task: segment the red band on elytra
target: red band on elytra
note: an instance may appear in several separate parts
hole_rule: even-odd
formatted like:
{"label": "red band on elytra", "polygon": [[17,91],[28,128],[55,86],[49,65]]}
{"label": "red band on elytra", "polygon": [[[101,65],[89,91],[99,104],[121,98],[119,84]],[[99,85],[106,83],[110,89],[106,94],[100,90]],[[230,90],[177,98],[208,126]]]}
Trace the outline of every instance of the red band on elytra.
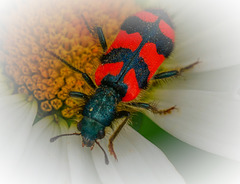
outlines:
{"label": "red band on elytra", "polygon": [[173,43],[175,39],[175,34],[173,29],[163,20],[162,19],[159,23],[159,27],[162,33],[166,36],[172,40]]}
{"label": "red band on elytra", "polygon": [[139,56],[143,58],[145,62],[148,66],[149,71],[150,73],[148,77],[148,81],[149,81],[157,70],[164,60],[165,58],[164,56],[157,53],[156,45],[153,43],[146,43],[141,50],[139,54]]}
{"label": "red band on elytra", "polygon": [[141,12],[135,14],[135,16],[136,16],[142,20],[146,22],[155,22],[158,18],[159,17],[149,12],[145,11],[141,11]]}
{"label": "red band on elytra", "polygon": [[136,76],[135,71],[136,70],[133,69],[129,70],[127,74],[125,76],[123,81],[128,87],[126,95],[122,98],[122,101],[130,101],[136,98],[140,91],[137,80]]}
{"label": "red band on elytra", "polygon": [[142,40],[142,38],[139,32],[134,33],[130,34],[123,30],[121,30],[114,41],[111,46],[108,50],[106,54],[110,52],[112,50],[116,48],[125,48],[129,49],[133,52],[137,49],[140,44]]}
{"label": "red band on elytra", "polygon": [[109,74],[114,75],[112,76],[117,76],[120,72],[124,64],[123,62],[118,62],[116,63],[111,63],[103,64],[99,66],[95,73],[95,81],[98,86],[101,85],[101,82],[104,77]]}

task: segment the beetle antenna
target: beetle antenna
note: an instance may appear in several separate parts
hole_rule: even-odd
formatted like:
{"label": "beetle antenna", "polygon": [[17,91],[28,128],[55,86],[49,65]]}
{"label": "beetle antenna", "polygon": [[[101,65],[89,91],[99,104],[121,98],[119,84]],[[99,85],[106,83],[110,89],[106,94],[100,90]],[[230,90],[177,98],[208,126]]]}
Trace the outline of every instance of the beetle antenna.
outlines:
{"label": "beetle antenna", "polygon": [[53,52],[47,49],[48,48],[42,48],[52,56],[59,60],[71,69],[75,71],[76,72],[80,73],[81,74],[85,73],[81,71],[76,68],[70,64],[65,60]]}
{"label": "beetle antenna", "polygon": [[105,160],[105,164],[108,165],[109,164],[109,160],[105,151],[100,144],[100,143],[95,140],[96,144],[100,147],[104,154]]}
{"label": "beetle antenna", "polygon": [[78,136],[82,134],[80,133],[72,133],[70,134],[62,134],[51,138],[50,141],[50,142],[54,142],[55,141],[59,138],[65,136],[77,135]]}
{"label": "beetle antenna", "polygon": [[83,14],[81,14],[82,19],[83,19],[85,24],[87,27],[87,28],[91,34],[95,34],[94,33],[91,29],[88,23]]}

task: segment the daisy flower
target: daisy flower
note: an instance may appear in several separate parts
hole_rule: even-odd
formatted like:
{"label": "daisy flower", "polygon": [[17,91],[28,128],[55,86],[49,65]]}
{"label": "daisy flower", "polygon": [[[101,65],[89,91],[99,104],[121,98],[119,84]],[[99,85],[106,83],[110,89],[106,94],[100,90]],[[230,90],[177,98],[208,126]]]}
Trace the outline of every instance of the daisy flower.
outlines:
{"label": "daisy flower", "polygon": [[[0,87],[0,110],[1,132],[0,144],[2,148],[0,160],[1,175],[0,179],[2,183],[139,183],[199,183],[227,183],[238,183],[240,179],[237,173],[240,169],[239,112],[239,75],[238,46],[240,42],[237,4],[233,2],[199,1],[192,2],[188,1],[147,1],[131,1],[121,0],[113,1],[107,0],[101,1],[91,0],[87,1],[43,0],[45,1],[2,2],[0,25],[0,59],[1,64]],[[129,16],[145,8],[161,8],[167,11],[171,18],[176,29],[176,42],[174,52],[168,60],[163,64],[164,68],[178,68],[192,63],[199,58],[202,62],[192,70],[152,91],[152,101],[158,100],[161,108],[177,105],[178,109],[169,115],[159,116],[145,112],[159,126],[177,138],[189,144],[206,151],[195,150],[199,153],[199,159],[203,155],[214,155],[217,161],[224,162],[229,171],[219,169],[211,175],[199,172],[192,176],[188,169],[195,160],[191,158],[184,158],[180,149],[170,151],[158,142],[163,138],[163,134],[159,133],[148,136],[154,145],[129,126],[125,126],[114,142],[114,147],[118,157],[118,161],[108,154],[110,164],[105,166],[102,150],[96,145],[93,150],[81,147],[81,140],[79,136],[64,137],[53,143],[48,142],[50,138],[60,134],[76,132],[76,120],[81,117],[78,106],[80,102],[69,97],[69,91],[80,91],[90,95],[94,92],[84,81],[81,75],[73,71],[57,59],[51,56],[45,49],[51,50],[73,66],[82,70],[94,78],[94,72],[99,64],[99,58],[103,54],[99,42],[90,32],[82,16],[83,14],[89,24],[102,26],[109,47],[119,31],[120,24]],[[187,154],[191,154],[193,148],[184,143],[177,143],[187,149]],[[103,148],[107,150],[107,137],[100,142]],[[198,167],[210,167],[199,163]],[[185,160],[184,165],[178,162]],[[109,127],[107,131],[112,132]]]}

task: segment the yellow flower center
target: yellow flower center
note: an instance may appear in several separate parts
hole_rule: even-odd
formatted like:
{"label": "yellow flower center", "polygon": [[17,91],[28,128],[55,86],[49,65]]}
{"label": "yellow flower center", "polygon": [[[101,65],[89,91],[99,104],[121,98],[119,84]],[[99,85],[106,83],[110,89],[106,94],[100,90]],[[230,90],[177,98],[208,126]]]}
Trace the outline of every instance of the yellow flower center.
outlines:
{"label": "yellow flower center", "polygon": [[34,2],[24,5],[17,10],[14,10],[9,19],[6,29],[7,38],[1,38],[3,41],[3,51],[1,55],[5,59],[4,67],[6,75],[13,80],[16,85],[14,93],[23,93],[33,97],[38,101],[40,114],[43,116],[60,111],[62,116],[66,118],[71,118],[76,115],[79,110],[79,103],[69,96],[69,91],[79,91],[88,94],[93,94],[92,90],[85,82],[81,75],[73,71],[43,49],[45,48],[53,52],[81,71],[86,72],[94,81],[94,73],[96,68],[100,63],[99,58],[103,53],[96,35],[92,35],[89,31],[81,15],[85,17],[91,27],[98,26],[103,27],[103,31],[107,40],[108,46],[112,43],[118,32],[121,24],[125,18],[139,10],[137,6],[133,2],[120,0],[114,1],[109,0],[103,1],[95,1],[81,2],[73,0],[69,1],[55,1],[57,2],[46,3]]}

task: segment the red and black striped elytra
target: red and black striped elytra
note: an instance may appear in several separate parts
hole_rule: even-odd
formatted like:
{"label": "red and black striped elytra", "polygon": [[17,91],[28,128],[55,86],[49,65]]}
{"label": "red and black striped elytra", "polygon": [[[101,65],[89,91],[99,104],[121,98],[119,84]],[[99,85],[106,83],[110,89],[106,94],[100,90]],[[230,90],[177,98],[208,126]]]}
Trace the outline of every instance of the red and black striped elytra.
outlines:
{"label": "red and black striped elytra", "polygon": [[[120,31],[112,45],[107,49],[106,41],[101,27],[95,27],[94,30],[97,34],[102,47],[106,52],[101,59],[102,64],[97,69],[95,73],[95,84],[89,76],[89,75],[74,67],[54,53],[45,48],[46,51],[76,72],[80,73],[85,81],[96,91],[93,95],[88,95],[81,92],[70,92],[69,96],[81,99],[85,102],[83,106],[79,106],[81,110],[82,119],[78,121],[77,128],[81,133],[63,134],[52,138],[51,142],[55,141],[59,137],[71,135],[81,135],[82,139],[82,146],[93,147],[95,143],[102,149],[105,155],[105,162],[109,163],[105,152],[102,148],[97,140],[105,137],[105,128],[110,126],[114,123],[116,119],[125,118],[116,129],[109,139],[109,152],[117,159],[116,155],[113,148],[113,141],[126,123],[127,123],[131,113],[138,110],[140,108],[145,109],[160,115],[169,113],[176,107],[174,106],[164,110],[157,109],[156,107],[144,102],[135,102],[134,100],[138,95],[141,89],[147,88],[148,80],[159,80],[179,75],[184,71],[193,67],[197,62],[183,68],[168,71],[156,74],[155,73],[164,60],[171,54],[174,46],[174,30],[170,18],[163,10],[155,9],[153,10],[147,10],[139,12],[125,20],[121,26]],[[82,16],[89,31],[94,35],[84,16]],[[121,107],[126,106],[125,108],[130,110],[118,110],[121,102]]]}
{"label": "red and black striped elytra", "polygon": [[163,10],[147,10],[146,11],[142,11],[126,19],[122,25],[120,31],[115,40],[106,53],[102,58],[102,65],[99,66],[95,74],[95,81],[98,86],[107,83],[116,84],[119,86],[116,86],[121,93],[122,101],[130,101],[136,98],[140,91],[140,89],[146,88],[147,84],[164,60],[164,59],[168,57],[172,51],[174,46],[174,29],[169,17]]}

